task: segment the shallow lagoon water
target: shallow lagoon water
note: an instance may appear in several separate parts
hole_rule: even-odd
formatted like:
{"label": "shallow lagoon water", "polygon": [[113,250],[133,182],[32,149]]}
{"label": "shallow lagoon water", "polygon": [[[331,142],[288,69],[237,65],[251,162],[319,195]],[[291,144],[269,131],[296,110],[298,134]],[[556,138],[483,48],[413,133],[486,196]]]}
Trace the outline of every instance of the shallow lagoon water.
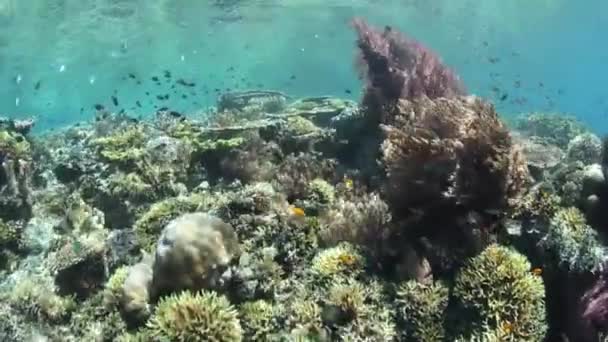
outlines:
{"label": "shallow lagoon water", "polygon": [[[170,1],[43,1],[25,2],[3,0],[0,6],[0,73],[2,81],[0,112],[15,117],[34,115],[40,120],[37,128],[54,127],[92,116],[94,104],[101,103],[113,110],[124,109],[147,113],[164,106],[187,112],[213,105],[217,94],[215,90],[260,88],[279,89],[295,96],[337,95],[358,99],[360,84],[352,66],[353,34],[347,23],[354,16],[362,16],[379,25],[392,25],[412,35],[439,52],[445,61],[456,69],[473,93],[494,99],[503,116],[532,110],[572,113],[602,133],[608,129],[605,119],[608,109],[602,84],[608,47],[601,43],[606,29],[606,4],[598,0],[578,4],[568,1],[484,1],[350,1],[182,1],[178,4]],[[150,78],[162,75],[163,70],[170,70],[175,77],[197,82],[193,92],[178,88],[176,93],[163,80],[158,87]],[[157,101],[156,94],[170,94],[170,100]],[[142,83],[138,85],[126,76],[134,73]],[[111,98],[117,96],[120,106],[113,106]],[[20,74],[21,82],[14,82]]]}

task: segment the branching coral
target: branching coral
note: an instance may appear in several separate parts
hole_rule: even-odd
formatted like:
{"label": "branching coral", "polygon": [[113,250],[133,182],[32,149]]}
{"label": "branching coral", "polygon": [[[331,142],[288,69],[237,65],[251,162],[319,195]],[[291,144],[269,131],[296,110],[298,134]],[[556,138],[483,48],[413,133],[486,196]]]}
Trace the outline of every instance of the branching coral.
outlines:
{"label": "branching coral", "polygon": [[503,325],[509,327],[508,341],[542,341],[547,329],[545,318],[545,291],[542,279],[530,271],[531,266],[526,257],[507,247],[496,245],[490,245],[480,254],[470,260],[457,276],[454,289],[454,295],[458,303],[472,315],[467,318],[465,335],[474,336],[485,331],[498,329]]}
{"label": "branching coral", "polygon": [[400,315],[406,327],[404,333],[407,340],[423,342],[427,342],[442,341],[446,339],[445,326],[444,327],[449,296],[449,289],[443,283],[423,284],[416,281],[409,281],[400,285],[397,291],[397,300],[400,311]]}
{"label": "branching coral", "polygon": [[571,272],[583,272],[596,271],[600,267],[607,257],[606,249],[599,242],[597,233],[587,224],[584,215],[577,209],[572,207],[562,209],[556,212],[551,220],[548,233],[544,238],[541,245],[557,255],[560,264],[564,266]]}
{"label": "branching coral", "polygon": [[528,171],[521,152],[512,144],[508,131],[500,121],[492,105],[473,97],[429,99],[425,96],[411,101],[399,101],[398,112],[391,124],[383,126],[387,138],[382,145],[382,155],[387,174],[386,193],[394,212],[404,213],[413,208],[423,209],[444,203],[463,205],[475,209],[499,209],[504,207],[508,201],[521,193],[528,180]]}
{"label": "branching coral", "polygon": [[367,80],[367,85],[363,101],[364,106],[368,112],[379,114],[391,109],[390,106],[395,105],[398,99],[408,99],[424,95],[432,99],[440,97],[451,97],[465,94],[464,87],[457,76],[449,69],[443,65],[440,59],[432,51],[413,39],[408,37],[389,27],[382,32],[370,26],[363,19],[355,19],[353,23],[358,35],[357,44],[360,50],[359,63],[362,68]]}
{"label": "branching coral", "polygon": [[205,341],[226,342],[236,342],[242,340],[242,330],[237,312],[227,299],[212,292],[203,292],[195,294],[186,291],[179,294],[163,298],[159,303],[153,316],[146,326],[154,339],[181,342],[201,342]]}

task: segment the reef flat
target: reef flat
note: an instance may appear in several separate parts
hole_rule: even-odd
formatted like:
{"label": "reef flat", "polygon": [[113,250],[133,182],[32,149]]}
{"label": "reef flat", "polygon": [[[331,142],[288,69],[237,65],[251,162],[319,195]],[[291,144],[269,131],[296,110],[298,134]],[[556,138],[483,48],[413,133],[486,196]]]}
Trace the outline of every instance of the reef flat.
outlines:
{"label": "reef flat", "polygon": [[100,110],[95,119],[41,135],[30,134],[33,122],[0,119],[0,341],[540,341],[558,338],[593,342],[608,332],[604,236],[608,223],[608,144],[569,116],[532,112],[507,127],[491,103],[469,94],[456,74],[425,46],[390,28],[379,30],[355,19],[359,64],[365,83],[360,103],[333,97],[294,98],[273,89],[221,94],[215,107],[190,116],[164,109],[142,119]]}

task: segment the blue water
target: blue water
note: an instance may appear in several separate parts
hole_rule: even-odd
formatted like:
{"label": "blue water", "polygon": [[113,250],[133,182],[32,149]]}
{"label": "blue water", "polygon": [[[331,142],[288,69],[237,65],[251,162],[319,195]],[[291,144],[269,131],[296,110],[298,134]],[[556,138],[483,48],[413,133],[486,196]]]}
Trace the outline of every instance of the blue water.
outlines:
{"label": "blue water", "polygon": [[[272,1],[224,1],[225,6],[211,5],[222,1],[118,0],[0,0],[0,114],[13,117],[38,117],[38,129],[46,129],[92,118],[95,103],[116,111],[123,109],[135,115],[146,115],[163,106],[192,114],[214,104],[218,93],[230,90],[257,88],[277,89],[294,96],[331,95],[359,99],[360,85],[354,65],[354,34],[348,24],[353,16],[363,16],[374,24],[394,26],[415,37],[434,49],[459,73],[471,92],[492,99],[505,117],[532,111],[548,111],[574,114],[598,133],[608,133],[608,63],[608,43],[608,2],[602,0],[468,1],[441,0],[331,1],[310,0]],[[172,86],[178,78],[195,83],[194,87]],[[165,82],[164,70],[170,71],[172,83]],[[170,95],[168,100],[157,100],[156,95]],[[150,79],[158,76],[161,86]],[[112,96],[116,97],[119,106],[113,105]]]}

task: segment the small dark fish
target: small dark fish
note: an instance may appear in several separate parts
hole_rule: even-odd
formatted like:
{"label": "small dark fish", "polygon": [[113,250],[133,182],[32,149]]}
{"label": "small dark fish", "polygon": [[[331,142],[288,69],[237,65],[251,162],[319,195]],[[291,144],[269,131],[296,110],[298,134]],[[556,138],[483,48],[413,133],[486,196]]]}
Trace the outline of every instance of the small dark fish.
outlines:
{"label": "small dark fish", "polygon": [[543,82],[539,82],[539,87],[544,87],[544,83]]}
{"label": "small dark fish", "polygon": [[137,100],[136,103],[137,107],[141,108],[142,106],[139,100]]}
{"label": "small dark fish", "polygon": [[216,92],[220,92],[220,89],[218,88],[214,88],[215,93]]}
{"label": "small dark fish", "polygon": [[352,94],[352,91],[349,89],[345,89],[345,93],[348,94]]}
{"label": "small dark fish", "polygon": [[151,80],[155,82],[159,82],[159,80],[157,76],[153,76],[152,78],[151,76]]}
{"label": "small dark fish", "polygon": [[159,100],[163,100],[163,96],[162,95],[158,95],[155,97]]}
{"label": "small dark fish", "polygon": [[500,98],[500,100],[501,102],[506,100],[508,98],[508,94],[504,93],[506,94],[503,94]]}
{"label": "small dark fish", "polygon": [[188,82],[183,79],[180,79],[175,82],[183,86],[190,87],[194,87],[197,85],[193,82]]}
{"label": "small dark fish", "polygon": [[170,71],[166,70],[164,72],[164,77],[167,78],[171,78],[171,74]]}
{"label": "small dark fish", "polygon": [[290,80],[295,80],[296,78],[296,76],[295,75],[291,75],[290,78]]}
{"label": "small dark fish", "polygon": [[184,94],[182,95],[181,96],[182,99],[187,99],[187,95]]}
{"label": "small dark fish", "polygon": [[500,89],[498,87],[494,86],[491,88],[492,91],[496,93],[500,92]]}
{"label": "small dark fish", "polygon": [[514,85],[516,88],[520,88],[521,87],[521,83],[518,79],[518,81],[515,81]]}
{"label": "small dark fish", "polygon": [[157,110],[161,111],[166,111],[170,108],[166,107],[162,107]]}
{"label": "small dark fish", "polygon": [[482,42],[483,46],[487,47],[489,45],[487,41],[484,41]]}
{"label": "small dark fish", "polygon": [[136,83],[137,85],[141,85],[142,83],[142,82],[138,80]]}
{"label": "small dark fish", "polygon": [[99,111],[104,110],[105,107],[103,105],[99,104],[95,104],[94,107],[95,109]]}
{"label": "small dark fish", "polygon": [[491,64],[494,64],[500,62],[500,58],[494,57],[489,57],[488,60]]}
{"label": "small dark fish", "polygon": [[34,89],[37,90],[39,90],[41,85],[41,81],[37,81],[39,82],[36,82]]}
{"label": "small dark fish", "polygon": [[136,76],[132,73],[130,73],[128,74],[129,78],[134,79],[136,79]]}
{"label": "small dark fish", "polygon": [[112,96],[111,99],[112,97],[112,101],[114,105],[115,106],[119,106],[119,104],[118,100],[116,96]]}
{"label": "small dark fish", "polygon": [[175,111],[170,111],[169,114],[170,115],[173,117],[178,118],[182,117],[182,114],[179,113]]}
{"label": "small dark fish", "polygon": [[151,95],[150,94],[150,93],[146,91],[145,94],[147,96]]}
{"label": "small dark fish", "polygon": [[226,70],[229,72],[235,71],[235,68],[232,66],[231,66]]}

